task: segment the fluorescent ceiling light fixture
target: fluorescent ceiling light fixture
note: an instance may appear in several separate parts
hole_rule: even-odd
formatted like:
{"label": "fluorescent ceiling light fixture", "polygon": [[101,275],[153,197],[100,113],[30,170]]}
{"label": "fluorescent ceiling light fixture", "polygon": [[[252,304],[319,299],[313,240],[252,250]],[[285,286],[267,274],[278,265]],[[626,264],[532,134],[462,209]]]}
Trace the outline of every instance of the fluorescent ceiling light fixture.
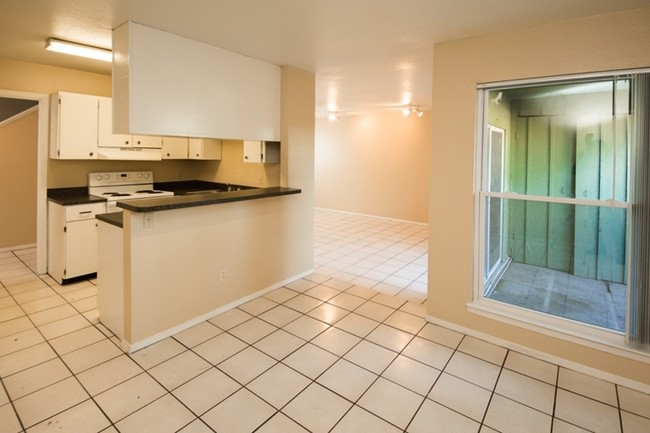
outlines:
{"label": "fluorescent ceiling light fixture", "polygon": [[49,38],[46,43],[45,50],[73,55],[109,62],[112,62],[112,52],[106,49],[80,44],[60,40],[52,38]]}

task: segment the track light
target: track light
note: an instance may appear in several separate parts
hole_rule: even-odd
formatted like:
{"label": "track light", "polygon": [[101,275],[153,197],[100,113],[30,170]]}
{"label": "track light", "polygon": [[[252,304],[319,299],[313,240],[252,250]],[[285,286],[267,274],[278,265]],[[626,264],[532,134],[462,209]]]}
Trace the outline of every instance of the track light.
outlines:
{"label": "track light", "polygon": [[49,51],[79,56],[107,62],[112,62],[112,52],[106,49],[80,44],[60,40],[52,38],[49,38],[46,43],[45,49]]}
{"label": "track light", "polygon": [[409,117],[411,114],[415,114],[418,117],[422,117],[424,113],[416,106],[407,106],[409,107],[405,107],[402,109],[402,113],[405,117]]}

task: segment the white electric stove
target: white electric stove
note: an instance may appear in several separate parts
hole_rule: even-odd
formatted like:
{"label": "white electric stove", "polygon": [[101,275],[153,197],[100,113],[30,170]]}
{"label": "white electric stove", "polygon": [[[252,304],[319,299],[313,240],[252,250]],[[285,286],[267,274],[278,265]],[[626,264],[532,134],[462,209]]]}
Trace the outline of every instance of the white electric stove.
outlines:
{"label": "white electric stove", "polygon": [[134,172],[115,172],[89,173],[89,194],[95,196],[107,199],[107,213],[114,212],[118,212],[123,210],[116,205],[117,201],[122,201],[134,199],[157,198],[169,196],[173,196],[175,194],[169,191],[155,190],[153,187],[153,172],[149,171],[138,171]]}

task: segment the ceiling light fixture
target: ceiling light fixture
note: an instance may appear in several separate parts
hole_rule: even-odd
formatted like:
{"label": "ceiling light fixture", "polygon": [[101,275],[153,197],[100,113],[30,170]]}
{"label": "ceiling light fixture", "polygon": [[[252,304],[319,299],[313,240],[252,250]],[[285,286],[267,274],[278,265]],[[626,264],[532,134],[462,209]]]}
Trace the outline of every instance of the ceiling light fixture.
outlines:
{"label": "ceiling light fixture", "polygon": [[49,51],[79,56],[107,62],[112,62],[112,52],[106,49],[80,44],[60,40],[52,38],[49,38],[46,43],[45,49]]}
{"label": "ceiling light fixture", "polygon": [[409,107],[405,107],[402,109],[402,113],[405,117],[409,117],[411,114],[415,114],[418,117],[422,117],[424,113],[424,112],[419,109],[419,107],[415,106],[407,106]]}
{"label": "ceiling light fixture", "polygon": [[327,120],[330,121],[335,121],[339,119],[339,115],[335,112],[334,111],[330,111],[329,113],[328,111]]}

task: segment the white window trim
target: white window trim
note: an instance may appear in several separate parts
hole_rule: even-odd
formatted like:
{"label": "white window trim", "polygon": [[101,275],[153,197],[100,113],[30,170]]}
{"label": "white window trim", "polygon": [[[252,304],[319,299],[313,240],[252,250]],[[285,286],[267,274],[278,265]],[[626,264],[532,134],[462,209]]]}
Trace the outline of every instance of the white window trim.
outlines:
{"label": "white window trim", "polygon": [[612,200],[604,201],[528,196],[524,197],[514,193],[491,193],[482,191],[484,171],[483,162],[484,145],[488,128],[484,128],[486,115],[486,100],[489,89],[525,86],[539,84],[613,77],[631,74],[650,73],[650,68],[635,69],[573,75],[507,81],[477,84],[477,91],[476,127],[482,129],[475,134],[474,189],[474,225],[473,301],[466,304],[468,311],[497,321],[513,325],[548,336],[575,343],[619,356],[650,364],[650,353],[640,351],[626,344],[624,333],[516,306],[483,297],[484,283],[481,277],[484,266],[484,255],[485,237],[481,225],[484,218],[481,200],[488,196],[549,202],[624,208],[629,208],[629,203]]}
{"label": "white window trim", "polygon": [[482,89],[509,88],[534,85],[534,84],[555,83],[560,84],[563,82],[604,78],[608,78],[627,75],[645,73],[650,73],[650,68],[641,68],[637,69],[632,69],[616,70],[590,73],[565,75],[549,77],[542,77],[527,79],[512,80],[495,82],[477,83],[477,89],[482,90]]}
{"label": "white window trim", "polygon": [[639,351],[625,344],[625,335],[621,332],[610,330],[560,317],[484,298],[480,298],[466,304],[468,311],[497,321],[517,326],[547,336],[556,338],[615,355],[650,364],[650,353]]}

